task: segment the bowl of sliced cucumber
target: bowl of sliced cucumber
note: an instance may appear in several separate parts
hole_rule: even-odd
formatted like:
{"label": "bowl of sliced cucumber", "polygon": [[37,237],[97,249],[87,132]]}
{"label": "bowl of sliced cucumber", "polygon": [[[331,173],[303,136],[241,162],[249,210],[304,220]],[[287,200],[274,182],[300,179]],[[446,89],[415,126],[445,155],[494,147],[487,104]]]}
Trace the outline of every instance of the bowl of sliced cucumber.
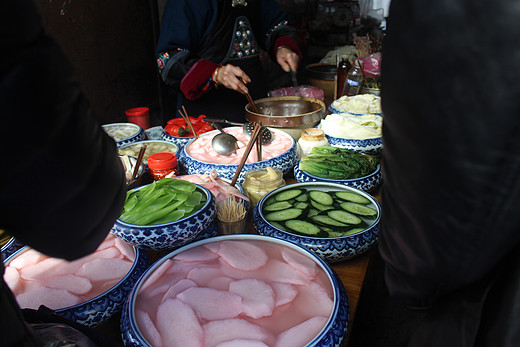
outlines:
{"label": "bowl of sliced cucumber", "polygon": [[377,200],[369,194],[359,189],[335,183],[317,182],[302,182],[287,185],[274,190],[263,197],[253,209],[253,225],[259,234],[273,237],[295,243],[309,250],[324,260],[330,263],[346,260],[366,252],[377,242],[378,237],[381,209]]}

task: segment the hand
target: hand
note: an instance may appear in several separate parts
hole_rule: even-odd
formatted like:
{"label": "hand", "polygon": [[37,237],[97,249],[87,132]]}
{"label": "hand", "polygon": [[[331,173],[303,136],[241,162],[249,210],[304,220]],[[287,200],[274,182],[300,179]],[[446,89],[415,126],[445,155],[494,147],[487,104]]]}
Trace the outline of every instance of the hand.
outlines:
{"label": "hand", "polygon": [[284,71],[289,72],[292,70],[297,71],[299,59],[298,55],[288,48],[284,47],[281,47],[277,50],[276,55],[276,59],[278,63]]}
{"label": "hand", "polygon": [[252,82],[247,74],[240,68],[231,64],[227,64],[216,69],[213,75],[214,82],[225,87],[239,92],[243,94],[248,94],[248,89],[245,84]]}

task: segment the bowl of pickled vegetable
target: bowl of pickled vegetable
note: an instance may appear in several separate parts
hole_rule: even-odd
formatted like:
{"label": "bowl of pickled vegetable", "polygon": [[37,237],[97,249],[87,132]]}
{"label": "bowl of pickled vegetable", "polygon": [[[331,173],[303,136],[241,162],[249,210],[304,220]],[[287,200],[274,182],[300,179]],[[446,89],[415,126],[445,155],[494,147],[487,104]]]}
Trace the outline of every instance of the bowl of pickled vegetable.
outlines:
{"label": "bowl of pickled vegetable", "polygon": [[124,145],[119,147],[118,151],[120,155],[127,155],[131,157],[137,158],[141,147],[145,145],[147,146],[143,158],[143,163],[147,166],[148,157],[153,154],[161,152],[171,152],[178,156],[179,148],[178,146],[171,142],[162,140],[146,140]]}
{"label": "bowl of pickled vegetable", "polygon": [[320,182],[340,184],[366,191],[370,191],[378,187],[382,180],[382,175],[380,161],[378,157],[353,151],[343,148],[327,146],[313,148],[310,154],[302,158],[293,169],[295,179],[299,182]]}
{"label": "bowl of pickled vegetable", "polygon": [[111,230],[113,234],[132,245],[148,251],[158,251],[171,250],[192,242],[212,225],[215,218],[216,205],[214,197],[208,189],[194,183],[172,178],[166,178],[129,191],[121,214],[115,223]]}
{"label": "bowl of pickled vegetable", "polygon": [[377,242],[378,237],[381,209],[376,199],[369,194],[358,189],[340,184],[320,182],[304,182],[283,186],[265,195],[253,209],[253,225],[259,234],[273,237],[295,243],[307,249],[326,261],[331,263],[349,259],[366,252]]}
{"label": "bowl of pickled vegetable", "polygon": [[144,140],[146,135],[143,129],[139,126],[135,124],[131,123],[113,123],[109,124],[101,125],[105,132],[115,140],[118,148],[128,144]]}

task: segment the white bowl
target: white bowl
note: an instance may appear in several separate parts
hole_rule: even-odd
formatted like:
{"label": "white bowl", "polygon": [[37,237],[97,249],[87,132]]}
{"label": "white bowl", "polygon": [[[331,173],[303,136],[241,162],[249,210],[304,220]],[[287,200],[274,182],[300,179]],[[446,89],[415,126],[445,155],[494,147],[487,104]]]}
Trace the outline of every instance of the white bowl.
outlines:
{"label": "white bowl", "polygon": [[113,123],[109,124],[102,125],[102,127],[116,142],[118,148],[124,145],[144,140],[146,135],[143,129],[139,126],[135,124],[131,123]]}

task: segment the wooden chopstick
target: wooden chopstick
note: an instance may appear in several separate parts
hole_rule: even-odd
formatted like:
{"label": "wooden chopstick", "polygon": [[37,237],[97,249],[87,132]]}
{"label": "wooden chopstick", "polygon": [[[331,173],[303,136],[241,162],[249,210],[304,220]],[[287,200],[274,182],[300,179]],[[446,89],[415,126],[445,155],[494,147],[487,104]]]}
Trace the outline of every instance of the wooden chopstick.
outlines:
{"label": "wooden chopstick", "polygon": [[182,107],[184,114],[180,111],[182,110],[178,110],[181,116],[185,121],[189,127],[195,138],[196,139],[198,139],[198,135],[195,131],[192,124],[190,119],[188,115],[184,106],[183,104]]}
{"label": "wooden chopstick", "polygon": [[236,184],[237,180],[250,153],[253,145],[256,141],[260,132],[261,126],[259,122],[255,122],[254,129],[252,135],[244,152],[238,167],[235,173],[230,185],[233,186]]}
{"label": "wooden chopstick", "polygon": [[258,136],[257,137],[256,142],[257,158],[257,162],[262,161],[262,136],[261,132],[262,124],[263,123],[259,122],[260,126],[260,131]]}
{"label": "wooden chopstick", "polygon": [[259,113],[259,111],[250,94],[248,93],[246,93],[246,96],[250,105],[251,105],[252,110],[256,113]]}
{"label": "wooden chopstick", "polygon": [[146,145],[143,145],[140,149],[136,162],[132,176],[130,182],[134,181],[134,180],[138,174],[139,168],[143,160],[144,155],[147,147]]}

